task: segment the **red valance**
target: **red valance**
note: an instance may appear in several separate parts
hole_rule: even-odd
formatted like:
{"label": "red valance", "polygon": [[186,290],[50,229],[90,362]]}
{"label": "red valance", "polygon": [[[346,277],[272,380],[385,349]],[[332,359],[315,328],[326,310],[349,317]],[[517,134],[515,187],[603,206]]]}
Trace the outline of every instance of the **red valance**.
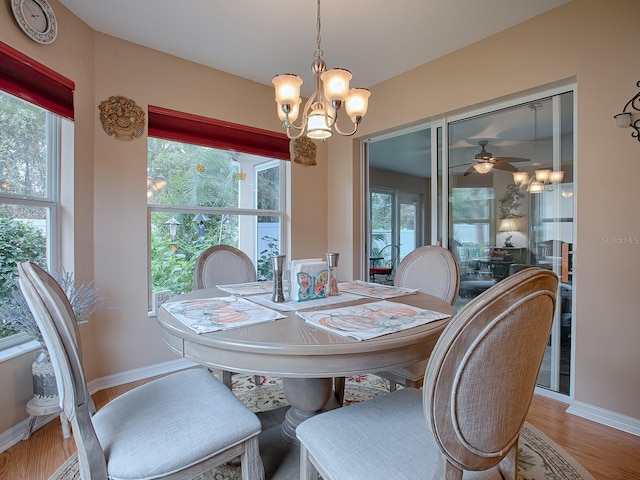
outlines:
{"label": "red valance", "polygon": [[169,140],[206,146],[221,149],[231,149],[239,152],[286,160],[290,160],[289,139],[283,134],[223,121],[149,105],[148,110],[148,136]]}
{"label": "red valance", "polygon": [[39,106],[63,117],[73,120],[74,116],[73,93],[76,85],[70,80],[0,41],[0,89],[17,97]]}

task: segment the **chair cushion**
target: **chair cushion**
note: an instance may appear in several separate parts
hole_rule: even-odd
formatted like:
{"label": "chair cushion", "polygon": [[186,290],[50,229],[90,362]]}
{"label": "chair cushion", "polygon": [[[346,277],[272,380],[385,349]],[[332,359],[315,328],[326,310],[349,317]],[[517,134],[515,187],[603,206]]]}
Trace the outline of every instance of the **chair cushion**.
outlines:
{"label": "chair cushion", "polygon": [[[424,415],[421,389],[406,388],[360,403],[323,413],[304,421],[296,430],[297,437],[321,466],[327,480],[337,479],[344,480],[383,479],[423,480],[431,477],[438,463],[440,452],[431,434]],[[484,472],[465,472],[463,479],[502,479],[497,467]]]}
{"label": "chair cushion", "polygon": [[204,369],[190,369],[155,380],[123,394],[99,410],[93,417],[94,428],[105,454],[109,476],[113,480],[153,479],[165,476],[208,458],[259,433],[261,426],[259,419],[234,396],[231,391]]}

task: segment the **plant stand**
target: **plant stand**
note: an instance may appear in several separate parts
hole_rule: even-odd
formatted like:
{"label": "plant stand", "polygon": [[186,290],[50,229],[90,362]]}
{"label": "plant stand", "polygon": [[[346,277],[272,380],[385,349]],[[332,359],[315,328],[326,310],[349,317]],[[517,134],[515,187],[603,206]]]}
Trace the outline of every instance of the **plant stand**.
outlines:
{"label": "plant stand", "polygon": [[35,402],[33,398],[27,403],[26,410],[30,416],[25,434],[22,440],[28,440],[32,434],[35,423],[37,417],[47,415],[59,413],[62,429],[63,437],[67,440],[71,435],[69,423],[64,413],[58,405],[38,406]]}

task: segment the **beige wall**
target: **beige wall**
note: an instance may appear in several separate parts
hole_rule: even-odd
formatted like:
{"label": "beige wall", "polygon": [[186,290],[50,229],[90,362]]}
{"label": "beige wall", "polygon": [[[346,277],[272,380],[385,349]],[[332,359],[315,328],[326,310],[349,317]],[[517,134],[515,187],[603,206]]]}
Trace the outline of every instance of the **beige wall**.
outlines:
{"label": "beige wall", "polygon": [[[640,78],[638,59],[640,2],[633,0],[606,2],[599,0],[573,0],[568,4],[522,24],[373,87],[369,111],[358,134],[361,138],[399,126],[412,124],[462,109],[485,104],[569,80],[577,83],[577,156],[576,160],[577,208],[576,309],[574,317],[576,324],[575,400],[640,420],[640,351],[636,345],[640,336],[640,317],[635,300],[640,282],[640,245],[609,243],[605,239],[640,238],[640,212],[637,191],[637,174],[640,163],[640,142],[630,136],[631,129],[617,129],[612,118],[638,90],[636,83]],[[332,141],[329,145],[330,168],[360,159],[348,148],[354,142]],[[338,223],[352,215],[350,211],[330,208],[330,222]],[[346,176],[357,170],[343,168],[341,175]],[[361,182],[355,175],[351,180],[355,189]],[[335,233],[329,229],[329,244],[333,244]],[[353,239],[359,234],[354,224]],[[335,193],[329,184],[330,198]]]}
{"label": "beige wall", "polygon": [[[577,178],[579,183],[577,219],[578,225],[576,399],[640,419],[640,387],[636,341],[640,336],[640,323],[632,300],[640,279],[640,245],[607,245],[602,238],[639,236],[639,216],[634,175],[640,159],[639,141],[631,138],[629,130],[615,129],[612,118],[636,91],[639,1],[572,0],[568,5],[374,87],[369,112],[361,127],[361,137],[573,77],[578,83]],[[105,134],[96,118],[98,104],[112,95],[126,95],[143,108],[150,104],[277,131],[281,128],[275,114],[272,89],[91,31],[55,0],[51,1],[59,20],[60,36],[52,46],[39,46],[28,40],[12,22],[7,1],[0,19],[0,40],[69,77],[76,83],[75,166],[71,174],[75,193],[64,213],[73,214],[75,261],[64,266],[75,271],[80,280],[95,279],[96,285],[117,309],[98,313],[81,331],[88,377],[94,379],[175,358],[162,343],[155,320],[147,317],[146,136],[129,142],[117,140]],[[334,138],[318,148],[318,167],[291,166],[291,205],[287,208],[294,226],[289,246],[293,257],[315,256],[327,250],[341,251],[340,276],[347,279],[361,271],[361,154],[358,138]],[[1,364],[0,433],[27,417],[23,408],[30,395],[30,354]]]}

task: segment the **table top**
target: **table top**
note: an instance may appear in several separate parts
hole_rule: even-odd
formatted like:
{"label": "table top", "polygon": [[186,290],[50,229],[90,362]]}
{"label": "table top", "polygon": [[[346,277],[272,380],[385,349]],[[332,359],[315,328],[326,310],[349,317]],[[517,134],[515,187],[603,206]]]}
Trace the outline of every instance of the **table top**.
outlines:
{"label": "table top", "polygon": [[[363,341],[358,341],[352,338],[334,334],[309,324],[292,312],[282,312],[286,318],[239,328],[202,334],[197,334],[162,308],[158,308],[158,318],[164,341],[178,355],[209,367],[236,372],[252,373],[298,378],[320,378],[377,372],[427,359],[437,340],[449,320],[439,320],[425,325]],[[454,311],[451,305],[436,297],[420,292],[387,300],[454,315]],[[195,291],[173,298],[172,301],[229,295],[215,288]],[[356,301],[317,308],[312,310],[326,309],[373,302],[379,299],[362,297]]]}

